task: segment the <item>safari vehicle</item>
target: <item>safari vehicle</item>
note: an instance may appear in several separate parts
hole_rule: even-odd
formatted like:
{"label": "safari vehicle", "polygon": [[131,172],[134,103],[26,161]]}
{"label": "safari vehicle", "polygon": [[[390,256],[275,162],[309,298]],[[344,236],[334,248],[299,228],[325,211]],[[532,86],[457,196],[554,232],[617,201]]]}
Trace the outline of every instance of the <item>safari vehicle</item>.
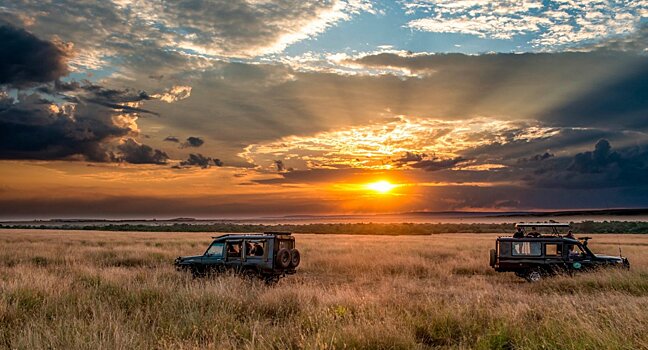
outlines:
{"label": "safari vehicle", "polygon": [[[588,247],[588,241],[592,238],[588,237],[577,238],[573,236],[560,234],[559,229],[568,229],[570,224],[562,223],[520,223],[515,225],[518,231],[514,237],[497,237],[495,248],[490,251],[490,266],[499,272],[512,272],[530,282],[536,282],[544,277],[560,273],[571,274],[578,271],[588,271],[603,267],[616,267],[629,268],[629,262],[627,258],[594,254]],[[550,229],[552,233],[544,235],[535,230],[541,228]]]}
{"label": "safari vehicle", "polygon": [[276,282],[282,277],[296,273],[296,269],[301,259],[300,253],[295,247],[295,238],[289,232],[268,232],[260,234],[228,234],[216,237],[203,255],[179,257],[175,260],[176,269],[189,271],[196,277],[231,272],[238,274],[250,279],[259,278],[270,284]]}

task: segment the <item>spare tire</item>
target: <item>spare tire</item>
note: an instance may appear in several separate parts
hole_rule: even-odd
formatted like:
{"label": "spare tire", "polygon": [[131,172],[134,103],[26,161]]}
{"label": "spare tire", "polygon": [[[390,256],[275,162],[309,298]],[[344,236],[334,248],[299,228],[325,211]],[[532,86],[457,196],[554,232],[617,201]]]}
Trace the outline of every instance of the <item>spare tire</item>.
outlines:
{"label": "spare tire", "polygon": [[296,268],[300,263],[300,252],[296,249],[292,249],[290,252],[291,257],[290,264],[289,266],[292,268]]}
{"label": "spare tire", "polygon": [[491,249],[490,252],[490,265],[491,267],[495,267],[497,260],[497,253],[495,249]]}
{"label": "spare tire", "polygon": [[291,255],[289,250],[285,248],[281,248],[277,253],[276,258],[276,262],[277,266],[284,269],[289,267],[291,262]]}

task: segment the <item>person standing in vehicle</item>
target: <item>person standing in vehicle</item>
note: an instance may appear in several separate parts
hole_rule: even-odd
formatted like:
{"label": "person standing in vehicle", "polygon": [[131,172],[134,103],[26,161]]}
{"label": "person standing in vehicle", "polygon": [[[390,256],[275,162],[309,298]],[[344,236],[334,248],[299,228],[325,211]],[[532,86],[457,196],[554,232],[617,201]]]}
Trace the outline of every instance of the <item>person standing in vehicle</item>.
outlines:
{"label": "person standing in vehicle", "polygon": [[517,229],[514,235],[513,234],[513,238],[524,238],[524,234],[523,230],[519,227],[517,227]]}

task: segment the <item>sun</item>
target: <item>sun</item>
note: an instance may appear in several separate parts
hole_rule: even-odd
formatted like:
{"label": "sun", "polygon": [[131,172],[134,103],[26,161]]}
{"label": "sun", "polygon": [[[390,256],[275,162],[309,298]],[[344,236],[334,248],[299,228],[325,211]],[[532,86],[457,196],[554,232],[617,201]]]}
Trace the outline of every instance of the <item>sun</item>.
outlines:
{"label": "sun", "polygon": [[398,186],[387,181],[385,180],[380,180],[382,181],[379,181],[367,184],[366,187],[367,189],[380,193],[385,193],[389,192],[396,187]]}

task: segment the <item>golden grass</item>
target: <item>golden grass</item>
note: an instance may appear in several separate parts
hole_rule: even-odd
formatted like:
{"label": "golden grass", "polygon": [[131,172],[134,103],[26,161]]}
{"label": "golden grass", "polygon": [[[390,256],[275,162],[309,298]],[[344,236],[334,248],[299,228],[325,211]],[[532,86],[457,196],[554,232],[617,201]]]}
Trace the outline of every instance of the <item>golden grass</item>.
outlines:
{"label": "golden grass", "polygon": [[174,270],[172,263],[175,256],[202,253],[214,233],[140,233],[19,230],[0,230],[0,348],[35,349],[131,349],[172,348],[176,349],[329,348],[409,349],[414,348],[541,349],[648,349],[648,235],[596,235],[590,246],[599,253],[618,254],[618,240],[632,264],[631,272],[613,271],[550,279],[530,285],[510,274],[495,274],[488,265],[488,254],[496,234],[459,234],[391,237],[385,236],[296,235],[303,259],[297,275],[286,277],[274,288],[233,277],[197,279]]}

